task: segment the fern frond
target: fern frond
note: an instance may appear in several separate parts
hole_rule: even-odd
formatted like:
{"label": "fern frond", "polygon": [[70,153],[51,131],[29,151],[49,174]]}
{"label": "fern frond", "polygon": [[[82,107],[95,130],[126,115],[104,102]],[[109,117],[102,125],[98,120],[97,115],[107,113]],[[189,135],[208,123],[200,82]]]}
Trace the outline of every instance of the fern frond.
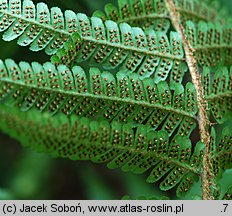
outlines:
{"label": "fern frond", "polygon": [[[177,85],[172,94],[166,82],[160,82],[156,84],[152,78],[147,78],[141,81],[136,73],[129,76],[119,72],[116,78],[109,72],[101,73],[97,68],[92,68],[87,76],[83,70],[77,66],[70,70],[62,64],[56,68],[53,64],[49,63],[42,65],[35,63],[29,64],[23,61],[18,65],[10,59],[0,63],[0,102],[4,104],[2,116],[1,128],[22,142],[38,151],[50,152],[57,156],[66,157],[77,160],[91,160],[95,162],[108,162],[108,168],[122,167],[122,171],[131,171],[135,173],[142,173],[153,166],[153,168],[147,181],[151,183],[158,181],[166,174],[168,175],[159,187],[163,190],[168,190],[178,184],[177,195],[181,197],[189,190],[192,184],[198,180],[199,173],[191,171],[196,168],[196,164],[200,166],[201,160],[199,159],[203,153],[204,144],[199,142],[194,149],[193,154],[188,151],[193,147],[188,137],[196,126],[196,114],[197,110],[195,89],[190,82],[184,88],[181,84]],[[215,173],[219,173],[231,166],[231,152],[230,130],[225,129],[221,140],[222,144],[217,146],[213,143],[216,139],[212,132],[211,137],[214,167]],[[211,90],[211,84],[207,83],[207,76],[209,76],[209,70],[203,70],[204,91],[207,99],[207,91],[209,95],[208,101],[218,97],[223,97],[227,87],[231,88],[228,71],[224,70],[222,78],[225,82],[217,84],[218,90]],[[187,168],[174,161],[178,166],[170,165],[167,158],[178,158],[178,160],[188,160]],[[32,133],[28,129],[37,123],[41,125],[35,126],[37,135],[26,136],[29,140],[24,140],[25,134]],[[132,146],[137,150],[134,154],[132,150],[122,149],[124,145]],[[155,151],[157,155],[149,154],[142,155],[145,148],[150,151]],[[16,106],[20,107],[13,116],[9,108],[13,111]],[[23,126],[21,122],[25,122],[31,118],[31,122]],[[79,122],[81,126],[74,129],[75,122]],[[105,140],[103,147],[99,143]],[[155,146],[151,140],[158,142]],[[110,141],[108,148],[105,143]],[[9,110],[7,115],[4,109]],[[118,143],[121,147],[115,148]],[[21,115],[23,120],[19,121]],[[214,79],[219,77],[215,75]]]}
{"label": "fern frond", "polygon": [[75,29],[75,22],[73,22],[73,16],[75,20],[76,15],[70,11],[66,11],[65,15],[65,19],[60,9],[56,7],[52,8],[50,12],[46,4],[42,3],[38,3],[36,7],[31,0],[24,0],[22,3],[21,0],[0,0],[0,32],[6,31],[3,35],[3,40],[10,41],[18,38],[18,44],[22,46],[30,45],[30,49],[34,51],[38,51],[46,48],[46,53],[51,54],[55,53],[57,49],[63,46],[63,43],[69,38],[71,34]]}
{"label": "fern frond", "polygon": [[219,22],[223,24],[228,22],[224,19],[229,15],[229,13],[225,15],[223,10],[220,5],[215,2],[210,2],[198,0],[175,0],[176,7],[179,12],[181,16],[181,22],[184,26],[185,25],[187,21],[191,21],[196,24],[200,22],[200,21],[209,22]]}
{"label": "fern frond", "polygon": [[188,21],[187,23],[186,32],[185,32],[189,41],[196,52],[195,53],[198,60],[201,65],[210,66],[217,66],[218,64],[225,65],[232,65],[232,28],[231,23],[227,24],[224,29],[220,23],[215,24],[211,23],[200,22],[197,26],[192,22]]}
{"label": "fern frond", "polygon": [[210,111],[212,114],[215,120],[220,124],[221,124],[228,120],[232,118],[232,69],[228,70],[227,68],[219,67],[214,74],[209,68],[204,67],[202,77],[202,82],[204,90],[205,97],[208,102]]}
{"label": "fern frond", "polygon": [[181,82],[187,67],[183,57],[184,55],[180,35],[175,32],[170,32],[170,40],[164,32],[156,32],[150,29],[143,31],[139,28],[135,27],[131,27],[127,24],[123,23],[118,26],[114,21],[106,21],[104,24],[101,19],[94,17],[90,19],[82,14],[79,18],[78,33],[72,34],[72,40],[65,44],[65,47],[57,52],[55,56],[52,57],[52,62],[56,64],[62,64],[69,65],[72,61],[80,62],[88,60],[91,65],[101,64],[104,69],[111,70],[121,66],[119,71],[125,71],[129,73],[134,72],[138,73],[143,78],[153,76],[156,82],[166,80],[169,74],[172,70],[173,67],[176,73],[177,70],[179,75],[172,79],[176,82]]}
{"label": "fern frond", "polygon": [[215,175],[217,179],[219,179],[225,170],[228,169],[232,168],[232,142],[231,125],[230,127],[228,126],[223,129],[220,139],[217,142],[216,137],[215,129],[213,128],[212,127],[211,134],[211,156],[213,164],[213,170]]}
{"label": "fern frond", "polygon": [[154,182],[161,178],[164,178],[159,187],[163,190],[168,190],[180,183],[180,191],[183,193],[187,191],[195,178],[199,177],[202,158],[204,152],[203,143],[198,143],[193,154],[191,152],[191,142],[188,138],[176,135],[170,143],[168,133],[164,131],[160,132],[153,131],[143,127],[134,127],[133,125],[114,122],[110,124],[105,121],[90,121],[85,118],[81,118],[73,115],[69,118],[63,114],[57,114],[56,118],[52,118],[45,112],[40,113],[35,110],[28,112],[22,112],[17,109],[12,108],[10,112],[6,106],[1,106],[0,113],[1,124],[0,125],[1,129],[22,142],[25,146],[29,146],[38,151],[49,152],[55,156],[66,157],[73,160],[89,160],[100,163],[104,162],[108,162],[108,168],[115,168],[120,167],[125,171],[131,171],[135,173],[142,173],[153,167],[153,169],[148,179],[149,182]]}
{"label": "fern frond", "polygon": [[67,65],[74,60],[79,62],[90,59],[90,63],[97,64],[101,63],[104,68],[109,69],[113,69],[118,66],[122,66],[121,70],[132,72],[136,70],[143,78],[153,75],[157,82],[167,79],[168,75],[171,71],[178,72],[178,76],[170,76],[176,78],[176,82],[181,82],[183,75],[187,69],[183,59],[184,53],[182,47],[180,36],[175,32],[171,32],[170,39],[164,32],[156,32],[152,30],[143,31],[139,28],[131,28],[128,24],[124,23],[119,26],[114,21],[106,21],[104,24],[101,19],[94,17],[90,19],[85,14],[76,14],[70,10],[66,11],[64,15],[58,7],[52,8],[50,12],[46,5],[42,3],[37,4],[36,10],[33,3],[29,0],[15,2],[14,0],[1,0],[0,11],[0,31],[6,31],[3,35],[3,39],[9,41],[19,37],[18,44],[25,46],[30,44],[30,49],[34,51],[45,49],[46,53],[53,54],[59,49],[63,47],[65,41],[70,41],[63,50],[59,50],[56,56],[53,57],[54,62],[62,63]]}
{"label": "fern frond", "polygon": [[[103,21],[110,20],[114,21],[118,23],[123,23],[125,22],[132,26],[141,26],[144,30],[148,28],[152,28],[156,31],[162,31],[167,32],[170,27],[170,18],[168,12],[166,8],[165,1],[161,0],[118,0],[118,7],[117,7],[110,3],[105,6],[105,11],[103,12],[98,10],[92,15],[102,19]],[[183,0],[185,1],[176,0],[177,9],[181,15],[181,20],[183,24],[188,20],[190,20],[197,24],[200,21],[212,22],[219,21],[223,22],[221,17],[218,12],[218,6],[214,4],[207,4],[204,2],[197,0]]]}
{"label": "fern frond", "polygon": [[[65,48],[58,51],[56,55],[52,57],[52,62],[56,64],[62,64],[69,65],[72,61],[81,62],[90,58],[90,64],[99,63],[107,70],[113,69],[118,66],[121,66],[120,70],[138,73],[142,78],[150,76],[154,76],[156,82],[167,79],[170,70],[176,68],[175,74],[178,70],[178,79],[173,81],[173,76],[170,76],[172,83],[181,82],[187,68],[185,64],[181,38],[179,34],[175,32],[171,32],[168,41],[168,36],[161,32],[156,32],[150,29],[147,29],[143,32],[140,28],[131,27],[124,23],[119,26],[112,27],[112,21],[106,21],[103,25],[102,20],[98,19],[99,25],[102,28],[101,35],[107,36],[106,43],[102,46],[101,42],[93,42],[100,37],[94,35],[91,37],[95,38],[91,43],[86,41],[84,38],[74,34],[73,36],[73,40],[66,44]],[[200,22],[197,26],[197,28],[193,22],[187,21],[186,33],[187,37],[193,48],[197,59],[200,65],[210,66],[223,65],[230,65],[232,61],[231,53],[232,47],[231,39],[232,35],[232,27],[228,25],[222,28],[221,24],[216,24]],[[119,50],[117,46],[112,46],[112,42],[117,42],[121,47]],[[83,28],[77,32],[81,32],[83,29],[82,35],[87,33],[85,28]],[[98,18],[91,18],[92,26],[94,22],[92,21]],[[120,43],[120,35],[122,35],[122,39]],[[112,32],[116,30],[116,35]],[[141,51],[135,50],[141,48]],[[90,25],[87,29],[91,29]],[[88,22],[87,17],[85,22]],[[110,31],[113,35],[109,34]],[[106,26],[104,31],[104,25]],[[161,53],[164,53],[163,57]]]}
{"label": "fern frond", "polygon": [[106,72],[102,73],[96,68],[92,68],[89,72],[88,78],[84,71],[79,67],[74,67],[71,71],[65,66],[60,65],[57,69],[52,63],[45,63],[43,66],[35,62],[31,64],[22,61],[18,66],[14,61],[9,59],[4,62],[0,61],[0,102],[10,106],[18,106],[23,111],[27,111],[33,108],[43,111],[47,111],[52,115],[61,112],[69,116],[73,114],[79,116],[84,116],[90,119],[102,119],[109,122],[114,121],[134,124],[134,126],[139,125],[146,125],[148,129],[155,130],[160,127],[171,136],[176,129],[181,136],[189,136],[196,125],[196,119],[195,115],[197,111],[196,100],[196,94],[194,86],[189,82],[184,89],[181,84],[177,85],[173,94],[166,82],[154,83],[153,79],[149,78],[142,81],[139,79],[138,75],[134,74],[127,76],[120,72],[115,80],[112,74]]}
{"label": "fern frond", "polygon": [[118,0],[118,7],[117,7],[110,3],[105,6],[105,12],[99,11],[94,12],[93,16],[101,18],[103,21],[110,20],[114,21],[118,23],[127,23],[130,25],[135,27],[140,26],[144,29],[151,28],[157,31],[167,32],[170,27],[170,22],[167,10],[165,6],[165,2],[161,0],[154,1],[148,0],[143,1],[141,0]]}
{"label": "fern frond", "polygon": [[[168,1],[158,0],[119,0],[119,11],[112,5],[106,5],[106,15],[101,19],[97,17],[88,18],[85,14],[80,13],[76,14],[69,10],[63,14],[58,7],[49,8],[43,3],[39,3],[35,6],[31,0],[0,0],[0,31],[4,32],[3,39],[7,41],[18,39],[18,44],[23,46],[30,45],[30,49],[34,51],[45,49],[46,53],[52,55],[51,61],[44,64],[21,62],[17,65],[11,58],[0,62],[0,129],[17,139],[25,145],[42,152],[49,152],[55,156],[78,160],[90,160],[97,163],[107,162],[109,168],[120,168],[126,172],[130,171],[139,174],[151,169],[147,182],[153,183],[161,180],[160,188],[165,191],[177,186],[177,196],[182,197],[198,179],[202,173],[203,187],[207,190],[203,198],[211,198],[209,185],[221,178],[221,174],[227,169],[232,168],[232,156],[231,127],[224,127],[232,119],[232,70],[225,67],[232,65],[231,48],[232,29],[231,24],[222,27],[223,22],[218,14],[205,6],[199,6],[199,0],[180,0]],[[98,66],[85,72],[80,66],[72,67],[75,62],[79,63],[87,60],[90,65]],[[170,18],[166,10],[169,9],[173,24],[179,32],[170,31]],[[221,135],[216,134],[216,129],[209,122],[220,124]],[[140,27],[132,27],[123,21],[136,25],[145,22],[143,31]],[[184,76],[189,68],[192,82],[187,82],[188,77]],[[200,138],[192,139],[196,131]],[[215,197],[219,197],[219,190],[215,189]],[[104,20],[110,18],[116,21]],[[112,73],[103,71],[109,69]],[[187,26],[184,34],[185,22]],[[211,128],[211,135],[207,132]]]}
{"label": "fern frond", "polygon": [[[114,21],[106,21],[104,24],[101,19],[94,17],[90,19],[84,14],[76,14],[70,10],[66,11],[64,15],[58,7],[51,8],[51,13],[44,3],[37,4],[36,9],[32,1],[28,0],[23,1],[23,5],[20,1],[13,1],[2,0],[0,7],[0,31],[6,31],[3,36],[3,39],[9,41],[18,38],[18,44],[25,46],[30,44],[30,49],[34,51],[45,49],[46,53],[53,54],[59,50],[56,56],[52,57],[54,63],[60,63],[68,65],[75,60],[79,62],[90,59],[90,63],[95,64],[101,63],[104,68],[109,69],[113,69],[118,66],[122,66],[121,70],[132,72],[136,71],[142,78],[154,75],[156,82],[167,79],[169,73],[178,73],[177,77],[170,75],[171,79],[175,78],[174,82],[181,82],[184,74],[187,69],[184,60],[184,54],[180,35],[172,31],[169,38],[164,32],[156,32],[150,29],[143,31],[139,28],[133,27],[123,23],[118,26]],[[198,60],[202,63],[208,63],[213,66],[220,61],[227,63],[231,63],[231,28],[220,29],[212,24],[207,25],[200,22],[198,32],[207,31],[207,38],[212,35],[215,40],[209,41],[203,38],[196,40],[197,34],[193,23],[188,22],[188,35],[192,35],[192,41],[197,41],[194,47],[197,51]],[[67,40],[69,41],[63,50],[60,50]],[[218,39],[218,34],[222,35]],[[211,59],[216,56],[216,60]],[[214,30],[212,34],[211,29]]]}

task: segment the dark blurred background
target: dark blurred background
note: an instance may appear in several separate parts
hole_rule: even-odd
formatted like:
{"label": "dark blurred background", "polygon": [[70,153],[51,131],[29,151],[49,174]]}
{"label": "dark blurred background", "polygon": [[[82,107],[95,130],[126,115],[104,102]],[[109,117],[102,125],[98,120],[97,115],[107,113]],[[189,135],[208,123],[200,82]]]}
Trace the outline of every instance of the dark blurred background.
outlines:
{"label": "dark blurred background", "polygon": [[[118,169],[114,170],[107,169],[105,165],[92,164],[91,162],[81,161],[74,161],[63,159],[55,159],[46,154],[39,154],[34,152],[29,149],[22,148],[20,144],[0,131],[0,199],[120,199],[125,195],[135,198],[140,195],[146,195],[155,196],[160,199],[163,195],[171,198],[175,198],[175,192],[171,191],[167,193],[160,192],[158,188],[158,184],[147,184],[145,181],[147,174],[143,175],[136,175],[129,173],[125,173]],[[27,47],[25,48],[16,45],[16,41],[6,43],[0,40],[0,59],[12,58],[16,61],[37,61],[42,63],[50,59],[46,56],[43,51],[38,53],[30,52]],[[63,10],[68,9],[85,13],[90,16],[97,9],[103,10],[105,4],[109,2],[117,4],[117,0],[99,0],[95,1],[91,0],[58,0],[54,1],[48,0],[43,2],[47,3],[49,7],[58,6]],[[232,0],[220,0],[224,5],[232,11]]]}

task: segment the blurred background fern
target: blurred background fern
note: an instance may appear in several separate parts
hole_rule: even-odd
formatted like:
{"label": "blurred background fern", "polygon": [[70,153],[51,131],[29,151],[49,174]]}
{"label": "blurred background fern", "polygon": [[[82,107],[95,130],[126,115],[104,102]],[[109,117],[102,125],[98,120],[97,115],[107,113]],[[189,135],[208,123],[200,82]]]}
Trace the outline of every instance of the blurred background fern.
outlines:
{"label": "blurred background fern", "polygon": [[[46,154],[39,154],[23,148],[16,141],[5,135],[0,133],[0,199],[121,199],[125,194],[132,198],[144,195],[159,199],[167,198],[176,199],[175,192],[171,190],[167,193],[161,192],[158,188],[158,184],[150,184],[146,183],[144,175],[136,175],[129,173],[124,173],[120,170],[110,170],[104,165],[98,165],[83,161],[74,161],[62,159],[55,159]],[[28,48],[17,46],[16,41],[8,42],[0,41],[0,59],[13,58],[16,62],[23,60],[31,62],[32,61],[44,62],[49,60],[49,56],[45,55],[43,51],[38,53],[30,52]],[[105,4],[110,2],[116,4],[118,0],[100,0],[96,1],[88,0],[57,0],[55,1],[43,0],[49,7],[58,6],[63,10],[67,9],[71,9],[77,12],[82,12],[90,15],[97,9],[103,10]],[[197,183],[185,199],[196,199],[200,198],[199,189],[201,183]],[[224,177],[221,182],[224,185],[229,184],[228,180],[232,174],[232,169],[224,173]],[[223,5],[232,12],[232,0],[220,0]]]}

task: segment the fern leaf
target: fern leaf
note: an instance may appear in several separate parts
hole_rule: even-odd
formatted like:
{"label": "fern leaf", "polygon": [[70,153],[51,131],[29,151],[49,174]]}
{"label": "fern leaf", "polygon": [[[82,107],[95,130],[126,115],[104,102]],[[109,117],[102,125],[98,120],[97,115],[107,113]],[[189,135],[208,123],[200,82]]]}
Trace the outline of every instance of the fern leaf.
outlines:
{"label": "fern leaf", "polygon": [[215,24],[211,23],[200,22],[197,26],[193,22],[187,21],[186,34],[188,39],[192,45],[196,52],[196,56],[198,60],[201,65],[210,66],[217,66],[218,64],[225,65],[232,65],[232,28],[231,24],[227,24],[225,28],[222,28],[222,26],[219,22]]}
{"label": "fern leaf", "polygon": [[[169,74],[174,84],[182,81],[183,75],[187,69],[183,58],[184,54],[180,36],[175,32],[171,32],[170,39],[164,32],[156,32],[150,29],[143,31],[139,28],[135,27],[131,27],[125,23],[119,25],[112,21],[106,21],[104,24],[101,19],[94,17],[90,19],[84,14],[76,14],[70,10],[66,11],[64,15],[59,8],[53,7],[50,12],[45,3],[38,3],[36,7],[31,0],[19,1],[13,1],[1,0],[0,11],[0,31],[5,31],[3,39],[9,41],[18,38],[18,44],[23,46],[30,45],[30,49],[34,51],[45,49],[46,53],[53,54],[59,51],[52,59],[55,63],[69,64],[75,60],[78,62],[90,59],[90,64],[97,64],[101,63],[105,69],[112,69],[120,65],[122,70],[132,72],[137,72],[143,78],[150,76],[154,76],[156,82],[166,80]],[[202,40],[197,42],[200,46],[196,48],[199,59],[205,59],[209,51],[216,50],[210,54],[217,57],[216,63],[221,60],[227,64],[231,61],[231,47],[230,42],[231,32],[231,28],[227,28],[219,30],[219,34],[224,34],[217,40],[218,26],[211,27],[213,24],[208,27],[200,21],[199,26],[199,30],[207,28],[210,35],[210,29],[214,29],[215,40],[212,42]],[[68,39],[69,41],[63,50],[58,50],[64,46],[64,44]],[[215,59],[213,63],[207,59],[211,65],[215,65]],[[171,74],[178,72],[177,76]],[[207,60],[201,60],[203,64]],[[73,36],[72,32],[77,32]]]}
{"label": "fern leaf", "polygon": [[[215,147],[213,153],[211,157],[213,158],[213,169],[215,174],[217,178],[221,177],[222,173],[227,169],[228,169],[232,168],[232,142],[231,127],[225,127],[222,132],[220,139],[217,143],[215,140]],[[215,138],[215,134],[212,129],[211,136],[212,138],[214,135],[214,140]]]}
{"label": "fern leaf", "polygon": [[[63,50],[60,50],[55,57],[53,57],[54,62],[61,62],[67,65],[74,60],[78,62],[90,59],[90,63],[95,64],[101,63],[104,68],[108,69],[112,69],[120,65],[122,70],[132,72],[136,70],[143,78],[154,75],[156,82],[166,80],[172,68],[172,65],[178,65],[176,69],[179,73],[179,76],[170,76],[177,82],[181,82],[183,77],[183,73],[187,70],[187,66],[184,66],[183,51],[180,37],[176,32],[172,32],[169,40],[165,33],[151,30],[143,31],[139,28],[131,28],[128,24],[123,23],[118,26],[114,21],[106,21],[104,24],[101,19],[94,17],[90,19],[84,14],[76,14],[71,11],[66,11],[64,15],[58,7],[53,7],[50,12],[45,3],[37,3],[36,10],[32,1],[28,0],[23,1],[23,5],[19,0],[16,5],[14,0],[6,1],[1,0],[0,11],[0,31],[6,31],[3,35],[3,39],[9,41],[18,38],[18,44],[23,46],[30,45],[30,49],[34,51],[45,49],[46,53],[53,54],[59,49],[63,47],[65,41],[70,41]],[[77,30],[77,34],[71,34]]]}
{"label": "fern leaf", "polygon": [[176,129],[181,136],[189,136],[196,125],[196,119],[195,115],[197,111],[195,89],[191,83],[188,83],[185,88],[181,84],[177,85],[173,94],[166,82],[155,83],[153,79],[148,78],[143,81],[139,79],[138,75],[134,74],[127,76],[123,73],[119,73],[115,79],[112,74],[106,72],[102,73],[96,68],[92,68],[89,72],[89,78],[80,67],[75,66],[71,71],[65,66],[61,65],[56,68],[52,63],[46,63],[43,65],[36,63],[29,64],[23,61],[18,65],[12,60],[9,59],[4,62],[0,60],[0,101],[9,106],[17,106],[23,111],[29,111],[32,107],[44,112],[47,111],[52,115],[61,112],[69,116],[73,114],[79,116],[84,116],[90,119],[102,119],[110,122],[113,120],[119,122],[132,123],[136,126],[142,124],[154,130],[160,127],[164,130],[171,136]]}
{"label": "fern leaf", "polygon": [[72,32],[75,31],[75,21],[76,15],[71,11],[66,11],[65,18],[63,14],[59,8],[53,7],[50,12],[47,5],[43,3],[39,3],[35,6],[31,0],[24,0],[22,3],[21,0],[0,0],[0,31],[6,31],[3,35],[3,40],[10,41],[18,38],[18,44],[22,46],[30,45],[30,49],[34,51],[38,51],[46,48],[46,53],[51,54],[55,53],[57,49],[61,48]]}
{"label": "fern leaf", "polygon": [[[164,131],[160,133],[141,127],[135,128],[131,125],[114,122],[110,124],[105,121],[89,121],[88,119],[79,117],[73,115],[69,118],[63,114],[57,114],[56,118],[52,118],[45,112],[39,113],[35,110],[28,112],[21,112],[16,108],[12,108],[10,112],[6,106],[1,106],[0,112],[1,120],[0,126],[2,130],[19,139],[25,146],[29,146],[38,151],[49,152],[56,156],[66,157],[75,160],[91,160],[97,162],[108,162],[108,167],[112,168],[121,167],[133,167],[132,171],[136,173],[140,173],[145,171],[151,167],[154,167],[148,179],[154,181],[165,175],[164,169],[169,171],[160,186],[162,190],[167,190],[172,188],[181,181],[182,188],[187,192],[189,183],[185,183],[184,177],[192,174],[199,176],[201,163],[204,149],[199,150],[200,142],[197,146],[195,151],[191,157],[191,144],[188,138],[176,135],[169,145],[168,133]],[[30,127],[30,131],[26,129]]]}
{"label": "fern leaf", "polygon": [[[160,181],[160,189],[165,191],[177,186],[177,196],[182,197],[198,179],[200,174],[205,170],[202,161],[205,149],[212,163],[212,170],[218,180],[224,171],[232,167],[231,128],[226,126],[218,137],[215,128],[211,128],[210,142],[197,139],[193,142],[192,137],[197,130],[196,124],[207,118],[207,114],[199,120],[197,102],[197,95],[201,94],[201,83],[195,83],[199,93],[197,93],[193,84],[185,81],[184,76],[188,69],[185,58],[181,37],[177,32],[169,31],[170,20],[163,0],[119,0],[119,10],[110,4],[106,6],[106,16],[100,12],[101,19],[97,17],[89,18],[84,14],[67,11],[63,14],[58,7],[49,8],[43,3],[39,3],[35,6],[31,0],[0,0],[0,31],[4,32],[3,39],[7,41],[18,39],[18,44],[23,46],[30,45],[30,49],[34,51],[45,49],[47,54],[54,54],[51,61],[44,64],[21,62],[17,65],[11,58],[0,62],[0,129],[14,137],[25,145],[42,152],[51,152],[54,156],[78,160],[90,160],[97,163],[106,162],[109,169],[120,168],[126,172],[131,171],[138,174],[151,170],[147,181],[151,183]],[[180,0],[175,2],[182,17],[182,24],[188,19],[186,31],[187,38],[190,43],[189,47],[198,59],[200,71],[202,65],[214,67],[203,67],[202,78],[204,96],[198,97],[199,108],[208,108],[209,119],[222,125],[232,118],[232,108],[231,69],[224,67],[232,64],[231,51],[231,24],[221,28],[221,18],[209,9],[205,11],[199,7],[199,1]],[[85,72],[80,66],[68,67],[75,62],[82,62],[87,60],[90,65],[99,65],[101,69],[93,68]],[[145,21],[144,29],[130,26],[123,21],[128,21],[132,26]],[[109,72],[102,72],[102,70],[118,71],[115,76]],[[105,20],[107,16],[115,21]],[[198,7],[200,14],[194,13]],[[203,23],[202,20],[215,22]],[[205,136],[209,137],[206,131]]]}
{"label": "fern leaf", "polygon": [[[95,162],[108,162],[108,168],[114,168],[121,167],[123,171],[131,171],[138,174],[153,168],[147,181],[151,183],[164,178],[159,187],[163,190],[168,190],[178,185],[177,194],[181,197],[199,177],[198,173],[190,170],[201,168],[201,160],[204,150],[204,144],[200,142],[194,147],[194,153],[191,153],[192,145],[188,137],[196,127],[196,114],[198,110],[196,104],[196,93],[192,83],[187,83],[185,87],[178,83],[172,92],[166,82],[159,82],[157,85],[151,77],[140,81],[138,74],[127,75],[119,72],[115,78],[110,72],[101,73],[98,68],[92,68],[87,75],[81,68],[76,66],[71,70],[62,64],[57,67],[50,63],[45,64],[21,62],[17,65],[13,60],[8,59],[4,62],[0,60],[0,102],[8,109],[19,108],[16,112],[12,125],[7,125],[10,120],[5,121],[2,116],[2,129],[11,134],[22,142],[30,144],[38,151],[52,152],[56,156],[67,157],[74,160],[91,160]],[[231,152],[230,129],[224,129],[220,144],[216,145],[216,139],[214,129],[211,134],[211,143],[214,172],[219,176],[221,172],[231,166]],[[223,97],[231,93],[228,70],[224,69],[221,78],[216,84],[217,88],[212,88],[209,70],[203,69],[203,81],[206,98],[210,101],[222,97],[226,104],[227,99]],[[27,125],[22,126],[20,122],[16,122],[19,114],[24,119],[31,118],[30,124],[41,124],[34,129],[38,134],[26,140],[19,135],[29,133]],[[167,162],[167,158],[173,158],[176,163]],[[52,119],[49,121],[42,121],[41,118]],[[219,75],[215,74],[213,80],[218,79]],[[125,147],[134,147],[135,152]],[[75,122],[79,122],[80,126],[75,126]],[[146,149],[150,154],[142,153]],[[34,123],[32,116],[37,116]],[[187,163],[187,168],[180,164]],[[150,153],[155,151],[156,157]],[[1,111],[3,116],[8,115]],[[17,130],[22,130],[18,135]],[[62,126],[61,130],[56,129]],[[114,147],[120,144],[119,148]]]}
{"label": "fern leaf", "polygon": [[[91,23],[89,18],[82,14],[79,14],[79,23],[78,34],[72,35],[73,42],[71,41],[62,49],[58,51],[56,55],[52,57],[52,63],[69,65],[74,60],[78,62],[86,61],[88,58],[91,65],[101,64],[105,69],[110,70],[115,68],[121,66],[120,71],[124,71],[130,73],[135,71],[140,75],[142,79],[149,76],[153,76],[156,82],[166,80],[174,65],[178,66],[174,69],[178,72],[178,76],[170,76],[174,82],[181,82],[184,74],[187,69],[183,59],[183,51],[180,36],[175,32],[171,32],[169,41],[166,34],[149,29],[144,32],[139,28],[131,27],[128,24],[124,23],[119,26],[114,21],[106,21],[104,24],[100,18],[91,18]],[[83,28],[81,23],[86,23],[86,26]],[[93,32],[89,30],[93,28]],[[87,38],[86,35],[90,35]],[[173,74],[176,71],[172,71]]]}
{"label": "fern leaf", "polygon": [[217,122],[221,124],[232,117],[232,73],[231,67],[229,71],[227,68],[219,67],[214,74],[209,68],[204,67],[202,77],[202,81],[204,89],[205,98],[207,99],[209,106],[210,111]]}
{"label": "fern leaf", "polygon": [[144,1],[138,0],[118,0],[118,8],[114,6],[114,5],[110,3],[105,6],[105,13],[101,11],[97,11],[92,15],[103,19],[103,21],[108,20],[112,20],[118,23],[122,23],[126,22],[132,26],[142,26],[143,29],[152,28],[157,31],[162,31],[166,32],[170,27],[170,22],[165,5],[165,1],[152,1],[148,0]]}
{"label": "fern leaf", "polygon": [[[93,65],[97,63],[101,64],[106,70],[111,70],[121,65],[120,70],[125,71],[138,73],[142,79],[152,75],[157,82],[171,78],[170,82],[174,84],[181,82],[187,68],[185,64],[181,38],[179,34],[175,32],[171,32],[169,37],[162,32],[156,32],[148,28],[144,32],[140,29],[136,27],[131,27],[124,23],[118,25],[110,20],[103,23],[101,19],[95,18],[91,18],[91,23],[87,17],[83,15],[81,20],[87,23],[85,28],[79,28],[78,33],[73,35],[73,41],[69,41],[65,48],[58,51],[56,55],[52,57],[52,62],[56,64],[63,64],[68,65],[74,61],[81,62],[89,59],[89,63]],[[197,27],[189,21],[186,28],[186,34],[195,51],[196,57],[201,65],[211,66],[222,65],[230,65],[232,61],[231,56],[231,48],[232,50],[231,39],[232,29],[229,25],[223,28],[219,23],[216,24],[200,22]],[[91,35],[91,28],[101,29],[99,32],[95,32]],[[87,33],[92,39],[90,43],[90,38],[85,38]],[[99,33],[105,40],[100,40]],[[86,33],[86,28],[89,29]],[[174,73],[178,74],[173,76]]]}
{"label": "fern leaf", "polygon": [[[112,20],[118,23],[123,23],[125,22],[132,26],[141,26],[144,30],[148,28],[152,28],[156,31],[162,31],[167,32],[170,27],[170,19],[166,8],[165,1],[161,0],[118,0],[118,7],[117,7],[110,3],[105,6],[105,11],[103,12],[98,10],[92,15],[100,18],[104,21],[108,20]],[[186,0],[182,1],[176,0],[177,10],[181,13],[181,18],[183,25],[188,20],[190,20],[197,24],[200,21],[204,21],[208,22],[210,21],[214,22],[218,20],[222,21],[221,17],[218,12],[219,7],[211,3],[207,4],[204,2],[197,0]]]}
{"label": "fern leaf", "polygon": [[[177,185],[177,195],[181,197],[188,191],[193,183],[198,181],[204,148],[204,144],[199,141],[196,145],[193,153],[191,153],[192,145],[188,137],[196,126],[195,116],[197,111],[195,93],[192,83],[188,83],[185,88],[181,84],[177,85],[172,94],[166,82],[155,83],[153,79],[148,78],[141,81],[136,73],[129,76],[119,72],[115,80],[112,74],[106,72],[102,73],[96,68],[91,69],[88,77],[80,67],[74,67],[71,71],[65,66],[61,65],[56,68],[53,64],[49,63],[42,65],[35,63],[29,64],[23,61],[17,65],[12,59],[0,63],[0,90],[1,100],[4,104],[2,111],[2,129],[18,139],[27,146],[29,145],[37,151],[50,152],[55,156],[67,157],[73,160],[91,160],[98,163],[107,162],[109,168],[120,168],[124,171],[130,171],[139,174],[153,168],[147,180],[151,183],[163,179],[160,185],[161,190],[169,190]],[[225,164],[224,168],[220,168],[220,173],[229,166],[232,156],[212,143],[215,172],[216,174],[219,164]],[[15,110],[15,105],[20,107],[13,116],[11,112],[6,114],[5,109]],[[36,135],[28,131],[28,126],[35,127]],[[221,154],[225,154],[224,160],[220,159]],[[26,134],[27,140],[19,134]],[[227,129],[224,137],[229,134]],[[29,124],[25,119],[31,119]],[[51,115],[57,115],[50,119]]]}

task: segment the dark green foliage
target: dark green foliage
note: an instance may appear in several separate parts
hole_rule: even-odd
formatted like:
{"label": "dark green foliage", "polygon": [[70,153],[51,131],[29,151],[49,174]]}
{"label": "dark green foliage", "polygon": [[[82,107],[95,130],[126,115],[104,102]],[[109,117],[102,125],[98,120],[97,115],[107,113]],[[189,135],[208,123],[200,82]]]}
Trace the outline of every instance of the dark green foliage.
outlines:
{"label": "dark green foliage", "polygon": [[31,0],[0,0],[0,29],[3,33],[3,40],[8,41],[16,39],[20,46],[30,46],[30,50],[35,51],[45,50],[45,53],[51,55],[51,62],[42,63],[22,61],[18,63],[11,59],[0,60],[0,129],[16,139],[23,145],[39,152],[47,152],[54,156],[76,160],[89,160],[96,163],[107,163],[107,167],[111,169],[119,168],[123,171],[139,174],[149,172],[147,182],[160,184],[159,188],[164,191],[174,188],[178,197],[185,198],[199,182],[204,166],[203,156],[207,154],[199,126],[204,120],[198,110],[206,109],[208,116],[206,130],[210,130],[210,157],[212,165],[213,179],[212,178],[214,196],[229,199],[231,195],[231,187],[219,191],[220,180],[225,172],[232,167],[231,119],[232,115],[232,76],[231,71],[232,28],[224,13],[216,3],[185,0],[175,0],[174,2],[180,15],[180,21],[197,62],[199,75],[195,78],[201,80],[204,103],[199,102],[200,89],[195,87],[196,83],[192,81],[193,75],[189,70],[191,64],[187,61],[181,34],[175,31],[164,0],[118,0],[118,7],[111,4],[105,5],[105,12],[97,11],[92,17],[69,10],[63,12],[57,7],[48,8],[45,3],[34,4]]}

